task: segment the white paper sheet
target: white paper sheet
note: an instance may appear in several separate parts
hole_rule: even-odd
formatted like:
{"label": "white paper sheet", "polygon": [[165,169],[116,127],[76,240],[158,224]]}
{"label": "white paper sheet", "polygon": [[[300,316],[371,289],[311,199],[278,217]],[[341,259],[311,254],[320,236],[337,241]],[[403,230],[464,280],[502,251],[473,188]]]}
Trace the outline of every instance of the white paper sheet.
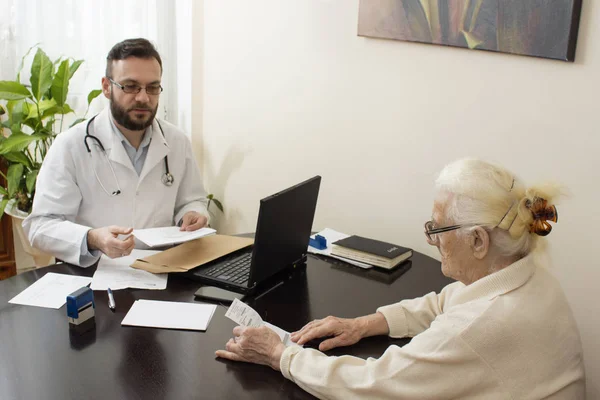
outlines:
{"label": "white paper sheet", "polygon": [[263,321],[259,314],[251,307],[236,298],[235,298],[231,305],[225,314],[225,316],[241,326],[255,327],[266,326],[278,334],[285,346],[293,345],[298,346],[298,345],[290,340],[290,333],[270,323]]}
{"label": "white paper sheet", "polygon": [[70,294],[82,287],[87,286],[93,278],[53,273],[49,272],[9,301],[9,303],[57,309],[66,303],[66,297]]}
{"label": "white paper sheet", "polygon": [[205,331],[207,328],[217,306],[212,304],[192,303],[146,300],[136,300],[123,320],[121,325],[126,326],[137,326],[174,329],[195,330]]}
{"label": "white paper sheet", "polygon": [[159,251],[145,250],[134,249],[129,256],[111,259],[104,255],[102,255],[99,261],[98,266],[94,274],[91,286],[92,290],[105,290],[109,287],[114,291],[115,290],[130,288],[160,290],[164,290],[167,285],[168,274],[155,274],[139,269],[135,269],[129,266],[136,260],[159,253]]}
{"label": "white paper sheet", "polygon": [[171,227],[167,227],[143,229],[138,229],[133,231],[133,235],[142,242],[151,247],[170,245],[182,243],[202,237],[214,234],[216,230],[209,228],[202,228],[198,230],[189,232],[185,231],[180,231],[180,227],[175,226]]}
{"label": "white paper sheet", "polygon": [[[365,269],[369,269],[373,267],[372,265],[365,263],[336,256],[331,254],[332,247],[332,243],[339,240],[344,239],[350,236],[346,234],[339,232],[329,228],[325,228],[325,229],[317,234],[326,238],[327,248],[322,250],[317,249],[309,245],[308,250],[309,253],[324,255],[333,258],[338,259],[361,268]],[[312,235],[311,238],[315,238],[316,235]]]}

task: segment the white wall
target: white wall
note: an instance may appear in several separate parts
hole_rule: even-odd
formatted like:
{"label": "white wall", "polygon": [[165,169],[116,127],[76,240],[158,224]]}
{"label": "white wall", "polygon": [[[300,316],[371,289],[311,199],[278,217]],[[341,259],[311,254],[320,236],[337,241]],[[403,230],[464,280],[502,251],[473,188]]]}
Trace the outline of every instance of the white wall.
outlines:
{"label": "white wall", "polygon": [[584,345],[590,398],[600,398],[600,311],[593,297],[600,283],[600,264],[593,249],[600,224],[600,214],[595,206],[600,193],[598,186],[600,111],[596,95],[600,87],[600,4],[585,0],[576,63],[571,63],[387,40],[357,37],[358,0],[253,0],[195,2],[194,27],[194,140],[204,171],[206,187],[224,201],[226,212],[216,224],[223,234],[254,231],[259,199],[316,174],[323,176],[314,230],[327,227],[396,242],[433,256],[437,254],[425,244],[422,225],[430,217],[434,176],[446,163],[463,156],[476,156],[500,163],[516,172],[527,183],[554,179],[566,185],[572,195],[559,204],[560,219],[550,238],[554,272],[561,280],[577,318]]}

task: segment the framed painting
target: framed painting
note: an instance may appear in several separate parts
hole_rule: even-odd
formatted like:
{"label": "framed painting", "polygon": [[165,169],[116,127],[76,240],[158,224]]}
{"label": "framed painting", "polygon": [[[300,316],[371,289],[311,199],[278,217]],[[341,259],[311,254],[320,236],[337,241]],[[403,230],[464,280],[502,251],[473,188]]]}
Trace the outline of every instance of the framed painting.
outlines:
{"label": "framed painting", "polygon": [[500,52],[570,61],[574,61],[582,0],[360,0],[359,10],[358,35],[362,36],[410,41]]}

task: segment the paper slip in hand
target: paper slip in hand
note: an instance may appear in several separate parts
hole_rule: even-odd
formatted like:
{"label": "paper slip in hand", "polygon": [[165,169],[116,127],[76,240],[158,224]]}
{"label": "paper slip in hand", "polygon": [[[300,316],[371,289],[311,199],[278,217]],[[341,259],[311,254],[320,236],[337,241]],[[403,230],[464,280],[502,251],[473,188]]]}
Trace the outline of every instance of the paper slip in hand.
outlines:
{"label": "paper slip in hand", "polygon": [[113,290],[130,288],[160,290],[166,289],[168,276],[167,274],[155,274],[142,270],[130,267],[136,260],[159,253],[159,251],[145,250],[134,249],[129,256],[111,259],[104,255],[101,256],[91,284],[91,290],[105,290],[109,287]]}
{"label": "paper slip in hand", "polygon": [[174,226],[168,227],[142,229],[133,230],[133,235],[139,240],[149,246],[153,247],[178,244],[193,240],[205,236],[211,235],[216,233],[216,230],[209,228],[202,228],[195,231],[180,231],[180,227]]}
{"label": "paper slip in hand", "polygon": [[165,301],[143,300],[136,300],[123,320],[121,325],[126,326],[135,326],[205,331],[207,328],[217,306],[210,304],[189,303]]}
{"label": "paper slip in hand", "polygon": [[280,338],[286,347],[291,345],[300,346],[291,341],[289,332],[267,322],[264,322],[258,313],[251,307],[236,298],[235,299],[225,314],[225,316],[241,326],[252,327],[258,327],[265,326],[274,331]]}
{"label": "paper slip in hand", "polygon": [[9,301],[9,303],[58,309],[66,303],[66,297],[75,291],[89,284],[93,278],[53,273],[49,272]]}
{"label": "paper slip in hand", "polygon": [[[358,261],[352,260],[345,258],[336,256],[331,254],[332,248],[332,243],[339,240],[344,239],[351,236],[334,230],[329,228],[325,228],[325,229],[317,234],[326,238],[327,243],[327,247],[323,250],[317,249],[311,246],[308,246],[308,252],[310,253],[323,255],[340,260],[355,266],[365,269],[369,269],[373,267],[372,265]],[[311,236],[313,239],[316,235]]]}

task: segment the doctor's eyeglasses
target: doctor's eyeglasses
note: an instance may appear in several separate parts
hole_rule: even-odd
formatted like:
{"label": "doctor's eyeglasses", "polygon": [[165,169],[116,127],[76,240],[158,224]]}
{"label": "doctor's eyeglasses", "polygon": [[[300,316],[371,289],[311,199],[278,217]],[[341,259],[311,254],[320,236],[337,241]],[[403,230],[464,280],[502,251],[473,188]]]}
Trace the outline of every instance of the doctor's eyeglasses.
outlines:
{"label": "doctor's eyeglasses", "polygon": [[140,93],[143,88],[148,95],[159,95],[163,91],[163,87],[160,85],[154,84],[143,87],[138,85],[134,84],[123,85],[116,82],[111,78],[107,77],[111,83],[120,88],[124,92],[128,94],[136,94]]}

